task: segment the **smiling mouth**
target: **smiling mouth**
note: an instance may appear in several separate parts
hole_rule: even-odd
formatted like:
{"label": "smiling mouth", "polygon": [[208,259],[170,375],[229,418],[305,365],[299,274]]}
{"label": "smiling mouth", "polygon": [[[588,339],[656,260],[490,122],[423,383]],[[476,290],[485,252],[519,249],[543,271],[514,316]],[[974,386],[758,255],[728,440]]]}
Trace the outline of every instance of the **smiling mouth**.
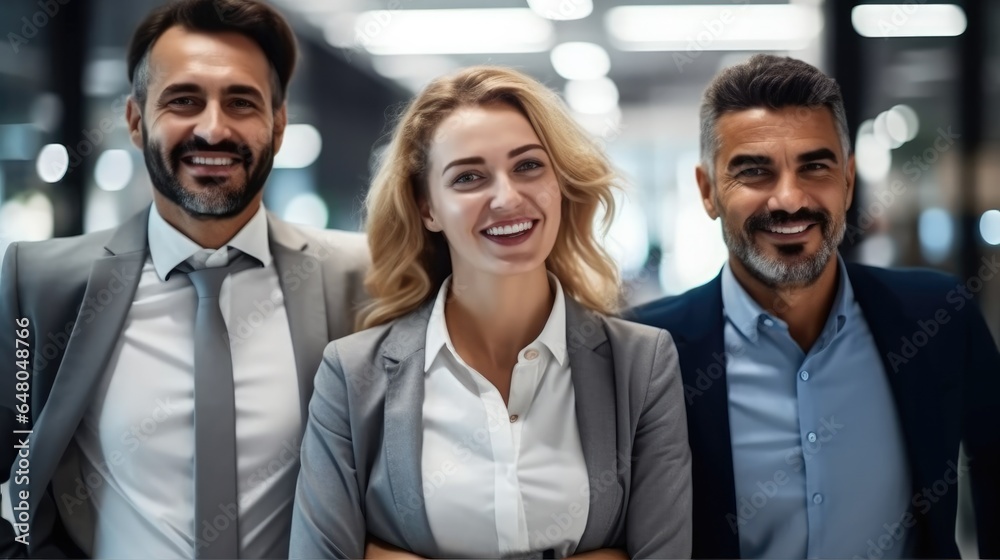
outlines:
{"label": "smiling mouth", "polygon": [[758,231],[767,234],[780,238],[784,237],[793,238],[801,236],[818,224],[814,222],[812,223],[801,223],[793,225],[769,225],[764,227],[758,228]]}
{"label": "smiling mouth", "polygon": [[216,167],[228,167],[240,162],[239,159],[227,156],[212,157],[196,156],[185,156],[180,159],[181,161],[189,165],[195,166]]}
{"label": "smiling mouth", "polygon": [[804,231],[814,224],[805,224],[797,226],[786,226],[788,227],[776,226],[768,228],[767,227],[767,231],[777,234],[783,234],[788,235],[800,233]]}
{"label": "smiling mouth", "polygon": [[507,225],[490,227],[481,232],[488,237],[501,238],[514,238],[526,235],[535,225],[535,220],[525,220],[525,221]]}

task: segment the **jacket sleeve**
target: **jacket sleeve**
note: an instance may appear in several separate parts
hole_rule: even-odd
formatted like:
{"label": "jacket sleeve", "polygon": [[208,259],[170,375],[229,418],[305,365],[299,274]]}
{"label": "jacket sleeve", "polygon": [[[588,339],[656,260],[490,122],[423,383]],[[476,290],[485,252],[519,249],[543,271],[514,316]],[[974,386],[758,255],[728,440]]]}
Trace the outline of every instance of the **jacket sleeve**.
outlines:
{"label": "jacket sleeve", "polygon": [[633,449],[631,491],[627,507],[626,540],[628,555],[633,558],[690,558],[692,550],[692,503],[691,454],[688,442],[687,424],[677,349],[668,333],[661,330],[658,335],[649,383],[636,431]]}
{"label": "jacket sleeve", "polygon": [[308,419],[301,448],[301,464],[296,491],[291,530],[289,558],[360,558],[364,556],[366,525],[358,483],[350,419],[349,393],[342,365],[335,344],[330,344],[315,379],[315,389],[309,405]]}
{"label": "jacket sleeve", "polygon": [[[18,349],[30,348],[29,356],[34,354],[34,345],[17,347],[18,331],[28,330],[29,338],[19,337],[29,343],[34,343],[30,335],[33,330],[32,325],[25,326],[19,310],[17,283],[17,259],[18,243],[13,243],[7,249],[0,272],[0,384],[0,462],[0,482],[8,481],[12,465],[17,457],[13,431],[24,428],[15,423],[16,406],[19,402],[16,397],[17,373],[22,370],[17,364],[24,365],[23,360],[18,358]],[[5,519],[0,518],[0,557],[6,558],[27,556],[26,547],[15,540],[16,535],[13,526]],[[0,496],[0,499],[15,504],[11,496]],[[26,372],[31,373],[31,364],[27,364]]]}
{"label": "jacket sleeve", "polygon": [[969,305],[966,339],[968,361],[964,376],[962,419],[962,437],[968,460],[972,499],[975,515],[980,558],[1000,558],[1000,487],[1000,409],[994,404],[1000,392],[1000,354],[980,311],[976,305]]}

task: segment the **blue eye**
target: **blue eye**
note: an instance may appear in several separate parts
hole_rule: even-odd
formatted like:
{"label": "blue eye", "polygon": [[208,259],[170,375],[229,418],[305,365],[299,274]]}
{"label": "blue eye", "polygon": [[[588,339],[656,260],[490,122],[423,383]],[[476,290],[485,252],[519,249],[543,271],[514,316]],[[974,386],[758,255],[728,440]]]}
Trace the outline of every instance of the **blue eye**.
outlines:
{"label": "blue eye", "polygon": [[529,160],[524,162],[517,166],[516,171],[528,171],[542,168],[543,166],[539,161]]}

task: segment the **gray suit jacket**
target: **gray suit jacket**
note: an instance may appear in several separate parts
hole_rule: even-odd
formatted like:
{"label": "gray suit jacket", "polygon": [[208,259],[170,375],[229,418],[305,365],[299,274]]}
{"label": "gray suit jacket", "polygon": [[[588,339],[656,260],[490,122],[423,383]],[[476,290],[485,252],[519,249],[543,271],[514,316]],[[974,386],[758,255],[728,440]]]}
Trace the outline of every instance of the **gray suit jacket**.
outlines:
{"label": "gray suit jacket", "polygon": [[[58,491],[62,477],[60,467],[76,458],[71,440],[115,348],[136,290],[147,252],[147,209],[116,229],[37,243],[12,244],[6,252],[0,283],[0,360],[3,384],[0,388],[0,480],[10,479],[10,501],[17,507],[23,500],[30,530],[29,547],[15,541],[10,523],[0,519],[0,557],[82,554],[67,535],[54,501],[66,497]],[[323,350],[329,341],[352,332],[357,309],[366,299],[362,282],[370,261],[363,235],[293,226],[268,215],[269,243],[284,294],[305,420],[314,374],[321,361]],[[16,360],[14,334],[16,321],[23,318],[30,322],[27,332],[31,351],[30,424],[15,422],[18,404],[13,368]],[[26,460],[30,463],[30,476],[18,475],[17,439],[11,430],[33,429]],[[86,515],[89,508],[79,507],[72,515]]]}
{"label": "gray suit jacket", "polygon": [[[290,558],[363,558],[366,533],[425,557],[436,552],[424,505],[421,469],[425,336],[433,300],[419,309],[391,323],[348,336],[328,345],[316,381],[303,443],[290,546]],[[590,480],[590,509],[578,553],[608,547],[625,549],[631,557],[676,558],[691,557],[691,473],[686,421],[677,351],[668,332],[594,314],[567,297],[567,344],[583,453]]]}

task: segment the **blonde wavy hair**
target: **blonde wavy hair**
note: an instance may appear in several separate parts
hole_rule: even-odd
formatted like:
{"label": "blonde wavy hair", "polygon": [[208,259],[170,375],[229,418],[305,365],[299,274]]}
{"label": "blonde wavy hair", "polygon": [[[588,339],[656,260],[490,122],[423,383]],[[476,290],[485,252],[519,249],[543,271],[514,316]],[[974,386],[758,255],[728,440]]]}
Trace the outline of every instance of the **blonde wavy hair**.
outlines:
{"label": "blonde wavy hair", "polygon": [[460,107],[506,104],[518,110],[527,118],[551,159],[563,197],[561,222],[554,248],[546,260],[546,268],[558,278],[565,293],[589,309],[606,314],[615,313],[622,304],[618,268],[596,239],[594,221],[599,206],[605,209],[600,229],[601,235],[606,235],[615,211],[613,189],[618,188],[618,177],[600,147],[575,123],[556,94],[523,73],[504,67],[474,66],[431,82],[406,108],[398,120],[391,139],[381,159],[365,201],[366,233],[373,263],[364,283],[373,300],[360,314],[358,328],[368,328],[394,320],[433,298],[451,271],[449,248],[443,234],[426,230],[421,218],[420,203],[427,195],[426,171],[431,143],[440,123]]}

